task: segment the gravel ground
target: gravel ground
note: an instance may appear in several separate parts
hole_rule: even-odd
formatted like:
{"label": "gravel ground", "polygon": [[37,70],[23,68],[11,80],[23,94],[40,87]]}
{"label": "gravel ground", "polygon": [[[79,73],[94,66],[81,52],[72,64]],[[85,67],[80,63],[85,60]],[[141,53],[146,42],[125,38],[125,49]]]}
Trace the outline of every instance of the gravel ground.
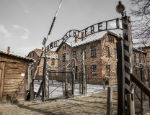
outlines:
{"label": "gravel ground", "polygon": [[[29,102],[25,101],[21,101],[16,104],[0,104],[0,115],[104,115],[106,114],[107,102],[107,93],[106,89],[104,92],[93,94],[90,96],[77,96],[73,98],[64,99],[60,99],[50,100],[43,103],[44,102],[36,101]],[[113,96],[113,114],[115,115],[117,112],[117,93],[114,89]]]}

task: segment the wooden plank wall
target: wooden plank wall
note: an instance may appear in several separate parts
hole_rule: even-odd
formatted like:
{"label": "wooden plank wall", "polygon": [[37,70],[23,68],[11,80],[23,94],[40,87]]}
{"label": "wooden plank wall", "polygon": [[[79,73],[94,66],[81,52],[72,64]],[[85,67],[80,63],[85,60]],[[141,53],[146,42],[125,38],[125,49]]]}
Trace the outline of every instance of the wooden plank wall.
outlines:
{"label": "wooden plank wall", "polygon": [[2,101],[3,87],[3,86],[4,82],[3,84],[4,78],[4,74],[5,62],[0,62],[0,101]]}
{"label": "wooden plank wall", "polygon": [[[7,57],[0,57],[0,74],[1,72],[0,79],[0,101],[5,102],[7,100],[11,101],[23,99],[25,98],[25,92],[26,84],[25,86],[26,79],[25,79],[26,77],[27,65],[24,61],[15,59],[10,58],[10,59]],[[25,76],[21,76],[21,75],[23,72]]]}

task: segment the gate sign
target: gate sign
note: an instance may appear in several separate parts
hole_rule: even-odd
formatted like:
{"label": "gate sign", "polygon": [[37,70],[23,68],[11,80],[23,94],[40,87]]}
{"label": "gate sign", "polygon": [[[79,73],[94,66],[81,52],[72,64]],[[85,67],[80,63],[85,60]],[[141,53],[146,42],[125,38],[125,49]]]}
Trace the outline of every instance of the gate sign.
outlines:
{"label": "gate sign", "polygon": [[47,46],[47,50],[49,50],[55,47],[58,47],[61,43],[66,41],[71,37],[79,36],[78,37],[80,40],[83,32],[84,33],[84,37],[86,37],[93,34],[103,31],[109,30],[122,29],[122,20],[118,18],[116,19],[114,19],[101,22],[97,23],[86,28],[82,30],[71,30],[66,33],[62,38],[56,41],[52,42]]}

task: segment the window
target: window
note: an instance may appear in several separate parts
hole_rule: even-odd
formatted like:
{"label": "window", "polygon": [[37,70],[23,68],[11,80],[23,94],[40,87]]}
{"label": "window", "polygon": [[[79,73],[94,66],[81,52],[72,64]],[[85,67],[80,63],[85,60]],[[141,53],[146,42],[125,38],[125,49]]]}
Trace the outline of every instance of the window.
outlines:
{"label": "window", "polygon": [[63,48],[63,50],[66,50],[66,45],[64,45]]}
{"label": "window", "polygon": [[73,58],[77,59],[76,51],[73,51]]}
{"label": "window", "polygon": [[144,54],[143,57],[143,63],[145,63],[146,59]]}
{"label": "window", "polygon": [[52,60],[51,65],[55,65],[55,58],[52,58]]}
{"label": "window", "polygon": [[140,53],[139,55],[139,63],[141,63],[141,57],[142,57]]}
{"label": "window", "polygon": [[106,65],[106,72],[107,76],[110,76],[110,65]]}
{"label": "window", "polygon": [[92,46],[91,49],[91,57],[96,57],[96,46]]}
{"label": "window", "polygon": [[67,61],[66,60],[66,53],[64,53],[63,56],[63,62]]}
{"label": "window", "polygon": [[75,67],[76,72],[78,72],[78,66]]}
{"label": "window", "polygon": [[134,64],[136,64],[136,52],[134,55]]}
{"label": "window", "polygon": [[110,57],[110,53],[109,48],[110,47],[106,46],[106,57]]}
{"label": "window", "polygon": [[114,52],[115,57],[117,60],[117,51],[115,47]]}
{"label": "window", "polygon": [[34,58],[34,53],[32,53],[32,54]]}
{"label": "window", "polygon": [[96,65],[92,65],[91,67],[92,75],[96,75]]}
{"label": "window", "polygon": [[114,37],[110,35],[108,37],[108,41],[112,43],[114,43]]}

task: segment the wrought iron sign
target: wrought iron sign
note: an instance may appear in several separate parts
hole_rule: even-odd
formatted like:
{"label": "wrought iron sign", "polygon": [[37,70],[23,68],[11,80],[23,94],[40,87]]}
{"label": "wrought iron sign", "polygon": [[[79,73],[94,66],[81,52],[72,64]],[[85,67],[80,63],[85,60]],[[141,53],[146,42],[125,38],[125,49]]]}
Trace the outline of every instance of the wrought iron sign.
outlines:
{"label": "wrought iron sign", "polygon": [[79,40],[82,36],[83,33],[85,38],[86,37],[93,34],[103,31],[110,30],[122,29],[122,20],[118,18],[116,19],[114,19],[101,22],[97,23],[86,28],[82,30],[71,30],[66,33],[62,38],[56,41],[52,42],[46,47],[48,51],[49,50],[55,48],[53,47],[58,47],[61,43],[67,41],[70,37],[74,37],[78,36]]}

